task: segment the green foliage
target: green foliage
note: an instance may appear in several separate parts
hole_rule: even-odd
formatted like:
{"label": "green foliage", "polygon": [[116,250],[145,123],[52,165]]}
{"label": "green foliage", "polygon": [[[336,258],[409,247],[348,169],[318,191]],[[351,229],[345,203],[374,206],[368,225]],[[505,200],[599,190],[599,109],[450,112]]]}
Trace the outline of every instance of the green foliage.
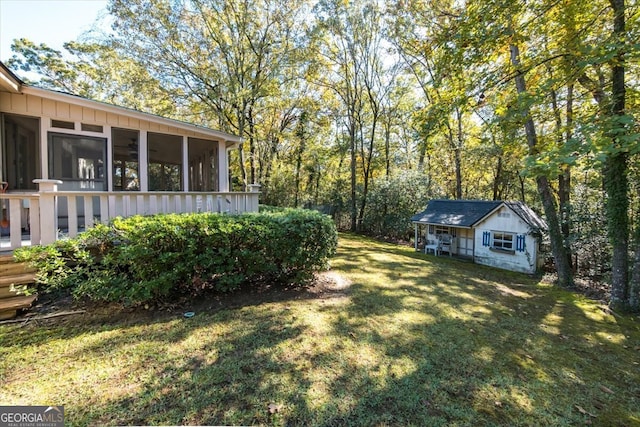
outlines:
{"label": "green foliage", "polygon": [[429,180],[422,172],[409,171],[394,177],[379,182],[370,191],[367,211],[362,226],[363,231],[377,235],[394,238],[409,238],[413,233],[413,227],[410,221],[411,216],[424,209],[428,200],[434,197]]}
{"label": "green foliage", "polygon": [[27,248],[18,252],[19,260],[30,262],[38,271],[38,281],[46,286],[71,288],[75,297],[87,297],[94,300],[120,302],[134,304],[158,300],[172,296],[197,296],[209,290],[224,292],[232,291],[260,280],[283,282],[302,282],[326,267],[337,246],[336,228],[330,218],[314,211],[288,209],[268,213],[231,216],[212,214],[137,216],[124,219],[116,218],[109,226],[99,225],[83,233],[79,238],[60,241],[50,246]]}

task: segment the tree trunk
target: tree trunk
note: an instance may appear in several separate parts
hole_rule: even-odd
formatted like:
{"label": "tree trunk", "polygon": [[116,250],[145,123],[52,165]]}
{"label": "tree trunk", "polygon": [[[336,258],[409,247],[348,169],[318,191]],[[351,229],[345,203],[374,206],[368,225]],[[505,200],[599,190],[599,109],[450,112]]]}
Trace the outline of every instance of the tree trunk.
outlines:
{"label": "tree trunk", "polygon": [[463,145],[463,136],[462,119],[462,115],[459,108],[456,107],[457,128],[457,142],[454,147],[455,155],[455,164],[456,186],[456,199],[462,199],[462,170],[461,172],[462,164],[462,158],[461,160]]}
{"label": "tree trunk", "polygon": [[350,230],[353,232],[357,231],[357,211],[356,188],[356,175],[357,169],[356,146],[355,124],[350,124],[349,134],[350,146],[350,170],[351,192],[351,217]]}
{"label": "tree trunk", "polygon": [[[571,190],[571,169],[567,165],[559,177],[559,199],[561,218],[561,225],[563,236],[568,243],[571,233],[571,202],[570,198]],[[571,84],[567,86],[566,124],[566,129],[564,141],[568,143],[573,137],[572,129],[573,125],[573,96],[574,86]],[[571,254],[570,245],[566,243],[570,255]]]}
{"label": "tree trunk", "polygon": [[385,175],[388,180],[391,176],[391,172],[390,165],[391,164],[390,157],[390,142],[391,124],[387,122],[385,125]]}
{"label": "tree trunk", "polygon": [[294,205],[297,209],[299,202],[300,180],[301,169],[302,167],[302,156],[305,150],[306,137],[302,132],[299,136],[300,140],[300,147],[299,147],[296,159],[295,180],[295,186]]}
{"label": "tree trunk", "polygon": [[629,286],[629,308],[634,311],[640,311],[640,212],[636,212],[635,245],[635,255],[634,257]]}
{"label": "tree trunk", "polygon": [[494,174],[493,187],[493,200],[501,200],[500,183],[502,179],[502,156],[498,156],[496,169]]}
{"label": "tree trunk", "polygon": [[255,135],[255,125],[251,107],[249,110],[249,130],[250,134],[249,137],[250,159],[250,176],[251,184],[256,184],[257,166],[256,168],[257,159]]}
{"label": "tree trunk", "polygon": [[[608,198],[606,207],[609,238],[613,248],[612,259],[612,284],[610,306],[615,307],[621,307],[628,304],[628,240],[629,232],[628,209],[629,205],[628,194],[629,185],[627,175],[627,169],[628,154],[621,149],[609,155],[606,161],[604,171],[604,183]],[[622,49],[618,49],[618,53],[612,67],[612,113],[614,117],[622,117],[625,113],[625,78],[624,53]],[[622,40],[625,35],[625,7],[624,0],[609,0],[614,10],[614,26],[613,30],[614,40]],[[622,123],[616,123],[615,128],[610,130],[613,146],[619,149],[618,137],[625,132]]]}
{"label": "tree trunk", "polygon": [[621,152],[611,155],[607,158],[603,174],[605,190],[607,195],[606,211],[607,217],[608,236],[613,249],[612,258],[611,295],[610,306],[620,308],[627,304],[628,294],[628,238],[629,234],[628,211],[629,204],[628,197],[627,160],[627,154]]}
{"label": "tree trunk", "polygon": [[[545,213],[551,245],[558,276],[558,284],[563,287],[567,288],[574,287],[573,278],[568,254],[564,245],[564,241],[561,231],[555,202],[548,179],[543,175],[536,176],[537,189],[541,199]],[[534,123],[528,107],[525,107],[525,112],[526,119],[524,124],[527,142],[530,154],[535,154],[538,149],[537,137]],[[511,64],[518,70],[515,79],[517,94],[526,94],[526,84],[523,73],[518,69],[520,65],[519,56],[519,48],[515,45],[510,45]]]}
{"label": "tree trunk", "polygon": [[[562,170],[558,176],[558,195],[559,203],[560,225],[565,247],[567,252],[570,265],[573,269],[572,263],[571,248],[569,241],[571,229],[570,228],[570,165],[562,165]],[[562,131],[562,115],[558,103],[557,92],[552,88],[550,92],[556,125],[556,136],[557,144],[559,149],[570,140],[572,133],[570,127],[572,123],[572,111],[573,89],[573,85],[568,85],[567,92],[566,121],[567,126],[566,133]],[[550,76],[552,76],[552,71],[550,66],[548,66]]]}

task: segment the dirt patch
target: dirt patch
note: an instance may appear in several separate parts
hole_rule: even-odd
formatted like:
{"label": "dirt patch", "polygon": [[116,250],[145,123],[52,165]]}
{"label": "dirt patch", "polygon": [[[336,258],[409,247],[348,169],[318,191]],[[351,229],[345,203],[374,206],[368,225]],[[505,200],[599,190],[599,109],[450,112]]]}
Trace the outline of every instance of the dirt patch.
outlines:
{"label": "dirt patch", "polygon": [[[265,303],[294,300],[343,298],[348,296],[350,281],[334,271],[318,272],[309,283],[287,285],[267,283],[252,284],[245,289],[230,293],[213,293],[192,299],[184,299],[156,304],[127,307],[117,304],[101,304],[88,301],[76,301],[68,294],[55,294],[41,295],[34,307],[20,314],[18,319],[23,319],[26,323],[41,322],[61,322],[70,323],[80,321],[85,322],[104,322],[106,317],[110,323],[119,322],[136,323],[181,315],[186,312],[201,313],[259,305]],[[77,314],[38,321],[39,317],[62,312],[74,312],[84,310],[85,314]]]}
{"label": "dirt patch", "polygon": [[[590,299],[606,304],[610,301],[610,284],[601,281],[593,280],[587,277],[578,276],[574,278],[574,286],[573,290],[585,296]],[[553,284],[557,284],[557,274],[549,272],[545,274],[542,279],[543,282]]]}

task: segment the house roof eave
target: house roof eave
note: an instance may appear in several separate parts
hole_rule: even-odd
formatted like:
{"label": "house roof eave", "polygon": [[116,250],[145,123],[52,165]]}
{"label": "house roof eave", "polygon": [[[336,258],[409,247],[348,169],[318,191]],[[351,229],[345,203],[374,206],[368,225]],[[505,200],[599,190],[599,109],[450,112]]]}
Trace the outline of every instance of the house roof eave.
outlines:
{"label": "house roof eave", "polygon": [[0,89],[12,93],[20,93],[23,86],[24,86],[24,82],[20,79],[8,68],[0,61]]}
{"label": "house roof eave", "polygon": [[458,225],[441,223],[427,222],[417,221],[413,221],[411,222],[415,224],[426,225],[435,225],[448,227],[457,228],[467,229],[471,229],[475,227],[474,225],[470,226]]}
{"label": "house roof eave", "polygon": [[197,125],[144,112],[128,108],[93,100],[76,95],[30,86],[23,86],[22,93],[41,97],[57,101],[65,102],[83,107],[98,109],[115,114],[125,115],[134,118],[177,128],[182,130],[194,132],[206,135],[214,139],[224,141],[227,143],[238,144],[242,142],[241,137],[202,126]]}

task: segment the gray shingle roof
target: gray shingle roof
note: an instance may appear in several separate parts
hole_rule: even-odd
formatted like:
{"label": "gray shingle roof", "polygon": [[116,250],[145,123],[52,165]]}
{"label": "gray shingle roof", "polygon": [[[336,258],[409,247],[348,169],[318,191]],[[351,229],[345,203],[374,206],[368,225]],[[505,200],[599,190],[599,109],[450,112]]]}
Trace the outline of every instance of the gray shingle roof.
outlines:
{"label": "gray shingle roof", "polygon": [[429,201],[426,209],[422,212],[415,215],[411,218],[411,222],[459,227],[472,227],[501,205],[504,204],[514,211],[522,220],[534,230],[547,231],[546,223],[532,210],[528,206],[521,202],[486,201],[476,200],[441,200],[437,199]]}
{"label": "gray shingle roof", "polygon": [[463,227],[470,227],[479,221],[492,211],[502,204],[502,201],[457,200],[436,200],[430,200],[425,211],[411,217],[411,222],[417,222],[424,223]]}

